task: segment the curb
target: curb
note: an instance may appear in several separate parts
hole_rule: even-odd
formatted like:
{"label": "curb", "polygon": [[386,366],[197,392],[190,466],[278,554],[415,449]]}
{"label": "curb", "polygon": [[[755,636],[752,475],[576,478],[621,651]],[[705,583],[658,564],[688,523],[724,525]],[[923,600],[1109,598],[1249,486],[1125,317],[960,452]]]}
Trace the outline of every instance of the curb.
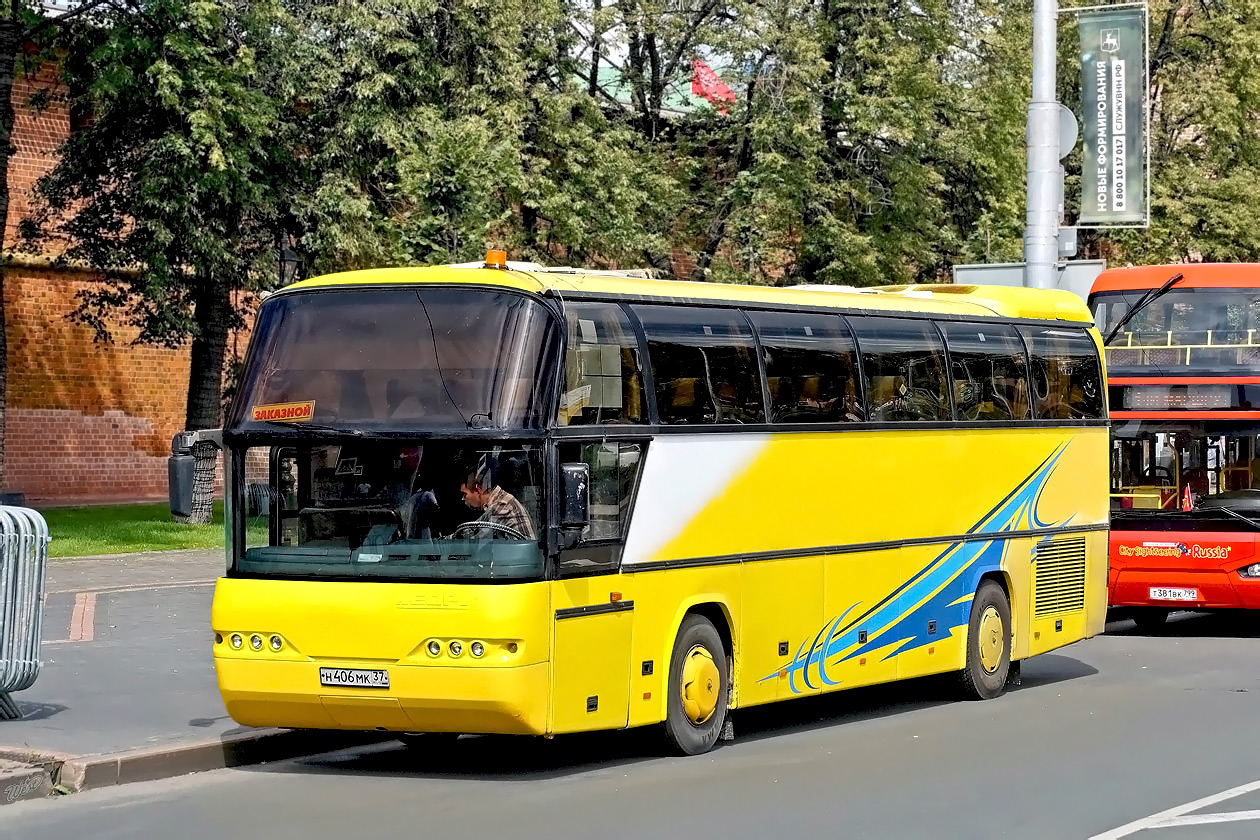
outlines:
{"label": "curb", "polygon": [[43,798],[49,795],[53,789],[50,777],[42,768],[8,761],[0,760],[0,806],[31,799]]}
{"label": "curb", "polygon": [[[23,799],[40,798],[52,792],[71,793],[136,782],[151,781],[223,768],[264,764],[388,741],[395,737],[391,733],[375,731],[363,732],[269,729],[260,729],[193,741],[185,741],[109,754],[80,756],[38,751],[16,747],[0,747],[0,806]],[[25,787],[31,788],[19,797],[15,791]],[[39,779],[43,784],[32,783],[31,778]],[[8,792],[11,787],[15,792],[11,799]]]}

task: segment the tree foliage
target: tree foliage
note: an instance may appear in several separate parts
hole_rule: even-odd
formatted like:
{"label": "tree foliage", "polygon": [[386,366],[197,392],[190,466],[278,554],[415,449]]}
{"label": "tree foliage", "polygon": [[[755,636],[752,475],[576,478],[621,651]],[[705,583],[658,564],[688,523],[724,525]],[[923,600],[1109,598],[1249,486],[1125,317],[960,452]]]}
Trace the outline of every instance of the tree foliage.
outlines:
{"label": "tree foliage", "polygon": [[[659,268],[682,279],[764,283],[829,282],[863,284],[940,280],[956,262],[1019,260],[1024,212],[1023,127],[1030,88],[1031,0],[229,0],[130,0],[101,6],[62,31],[66,75],[96,115],[92,125],[69,140],[58,168],[39,185],[44,210],[26,226],[29,239],[64,237],[73,256],[100,268],[111,282],[84,298],[79,315],[104,333],[119,313],[140,329],[141,340],[173,346],[192,339],[194,354],[189,425],[216,424],[225,330],[234,322],[233,294],[274,285],[277,243],[295,242],[306,273],[370,266],[473,260],[489,245],[542,262]],[[1260,0],[1152,0],[1153,222],[1149,231],[1084,235],[1085,255],[1132,261],[1260,258],[1260,203],[1253,199],[1260,161],[1260,78],[1250,60],[1260,47]],[[692,60],[710,62],[736,96],[725,113],[690,93]],[[1074,19],[1064,14],[1060,34],[1060,90],[1065,104],[1079,104]]]}

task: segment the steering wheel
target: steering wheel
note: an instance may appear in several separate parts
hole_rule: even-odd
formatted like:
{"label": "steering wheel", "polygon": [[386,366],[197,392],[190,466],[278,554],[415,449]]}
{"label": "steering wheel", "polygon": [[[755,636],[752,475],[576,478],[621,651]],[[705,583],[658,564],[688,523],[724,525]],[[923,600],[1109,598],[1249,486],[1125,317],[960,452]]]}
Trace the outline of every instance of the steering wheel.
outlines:
{"label": "steering wheel", "polygon": [[529,537],[518,530],[509,526],[494,522],[475,520],[459,524],[448,537],[454,539],[462,530],[483,529],[488,529],[495,534],[502,534],[509,538],[525,541],[530,541]]}

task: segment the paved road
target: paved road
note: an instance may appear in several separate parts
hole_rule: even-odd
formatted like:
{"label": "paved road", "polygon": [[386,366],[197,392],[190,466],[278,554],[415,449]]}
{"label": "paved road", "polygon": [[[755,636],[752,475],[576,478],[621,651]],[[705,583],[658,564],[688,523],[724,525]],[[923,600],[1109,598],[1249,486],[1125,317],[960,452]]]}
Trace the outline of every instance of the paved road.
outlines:
{"label": "paved road", "polygon": [[[658,758],[650,739],[631,733],[535,740],[469,737],[426,756],[389,745],[265,767],[224,771],[7,807],[0,822],[0,838],[179,838],[266,837],[270,840],[437,838],[821,837],[920,838],[1088,838],[1260,778],[1260,620],[1252,617],[1185,616],[1161,639],[1135,635],[1126,621],[1111,626],[1113,633],[1028,662],[1021,687],[989,703],[951,702],[936,680],[862,691],[745,713],[737,720],[738,739],[707,756],[689,759]],[[1189,824],[1141,831],[1141,839],[1252,838],[1260,834],[1260,784],[1240,794],[1162,818]]]}
{"label": "paved road", "polygon": [[106,753],[240,730],[228,717],[218,694],[211,656],[211,631],[208,619],[215,578],[223,571],[222,551],[184,551],[75,560],[52,560],[49,565],[42,654],[45,663],[34,686],[13,696],[24,714],[23,720],[0,722],[0,744],[76,754]]}

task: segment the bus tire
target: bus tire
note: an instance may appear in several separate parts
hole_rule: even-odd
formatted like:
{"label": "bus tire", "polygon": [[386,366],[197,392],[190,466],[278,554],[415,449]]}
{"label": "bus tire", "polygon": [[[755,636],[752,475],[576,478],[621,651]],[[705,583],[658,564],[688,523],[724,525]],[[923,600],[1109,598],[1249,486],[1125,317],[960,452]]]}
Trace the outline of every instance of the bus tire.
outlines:
{"label": "bus tire", "polygon": [[720,636],[711,622],[700,615],[688,615],[682,623],[674,644],[669,674],[667,712],[664,728],[670,746],[681,755],[697,755],[709,751],[720,737],[726,716],[730,692],[727,656]]}
{"label": "bus tire", "polygon": [[992,699],[1003,693],[1010,668],[1011,642],[1011,616],[1009,602],[1002,588],[993,580],[983,580],[973,600],[968,630],[965,666],[960,676],[961,690],[968,699]]}
{"label": "bus tire", "polygon": [[1148,634],[1158,634],[1163,629],[1170,612],[1168,609],[1157,607],[1139,607],[1133,609],[1128,616],[1134,621],[1137,631]]}

